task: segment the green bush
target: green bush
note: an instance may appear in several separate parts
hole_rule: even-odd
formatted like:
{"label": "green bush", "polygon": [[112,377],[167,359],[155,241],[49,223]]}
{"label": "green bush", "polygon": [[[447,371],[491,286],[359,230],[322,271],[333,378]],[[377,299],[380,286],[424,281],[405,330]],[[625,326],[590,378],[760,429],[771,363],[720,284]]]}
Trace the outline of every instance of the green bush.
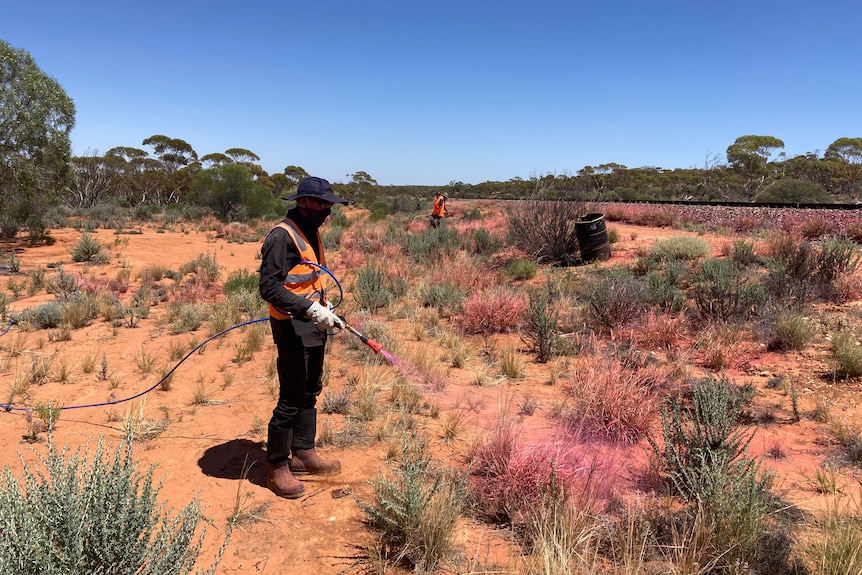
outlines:
{"label": "green bush", "polygon": [[738,239],[733,242],[732,247],[731,259],[735,262],[742,266],[747,266],[759,263],[760,259],[755,252],[755,247],[753,242]]}
{"label": "green bush", "polygon": [[832,204],[833,200],[820,185],[813,182],[789,178],[782,178],[768,186],[754,198],[754,202],[773,203],[811,203]]}
{"label": "green bush", "polygon": [[20,319],[28,321],[37,329],[50,329],[58,327],[62,321],[62,308],[59,303],[54,302],[42,304],[31,310],[26,310]]}
{"label": "green bush", "polygon": [[389,306],[395,298],[395,293],[387,286],[387,278],[385,270],[373,262],[369,262],[364,268],[360,269],[353,292],[354,297],[359,307],[372,311]]}
{"label": "green bush", "polygon": [[516,259],[508,262],[505,266],[504,271],[505,275],[516,281],[533,279],[536,275],[537,271],[537,266],[535,262],[527,260]]}
{"label": "green bush", "polygon": [[229,295],[240,292],[258,292],[259,275],[256,273],[252,273],[245,269],[241,269],[230,273],[222,288],[225,295]]}
{"label": "green bush", "polygon": [[181,274],[194,273],[199,280],[204,284],[211,284],[217,281],[220,275],[221,266],[217,263],[215,254],[199,254],[189,261],[180,266],[179,271]]}
{"label": "green bush", "polygon": [[762,285],[747,275],[744,269],[732,260],[710,258],[703,262],[700,270],[692,279],[692,294],[699,310],[704,317],[715,320],[726,321],[748,317],[761,304],[766,300],[766,292]]}
{"label": "green bush", "polygon": [[709,244],[702,238],[691,236],[676,236],[658,241],[653,247],[650,253],[650,258],[657,261],[676,260],[692,260],[709,256],[711,252]]}
{"label": "green bush", "polygon": [[88,458],[88,449],[70,456],[65,448],[62,453],[50,442],[47,457],[38,454],[39,461],[26,469],[23,477],[18,480],[6,466],[0,480],[0,514],[3,518],[3,535],[0,539],[0,572],[28,574],[91,573],[133,573],[142,575],[183,574],[191,572],[199,555],[206,529],[195,535],[202,516],[197,500],[176,513],[156,500],[161,486],[152,482],[153,467],[145,475],[138,472],[132,458],[132,444],[130,440],[118,447],[112,456],[103,452],[103,441],[101,437],[92,458]]}
{"label": "green bush", "polygon": [[108,261],[108,255],[103,251],[104,247],[102,243],[94,236],[86,232],[84,232],[73,246],[71,252],[72,259],[76,262],[90,262],[103,263]]}
{"label": "green bush", "polygon": [[538,363],[546,363],[551,359],[559,334],[558,326],[559,320],[559,312],[552,304],[552,291],[549,286],[546,290],[532,290],[529,296],[529,305],[525,319],[522,338],[530,345],[530,349],[534,352]]}
{"label": "green bush", "polygon": [[469,237],[470,244],[468,248],[473,254],[480,255],[488,255],[497,252],[502,246],[502,242],[501,238],[492,235],[484,228],[478,228],[473,235]]}
{"label": "green bush", "polygon": [[381,548],[374,555],[381,555],[393,563],[410,565],[415,573],[426,574],[433,572],[438,565],[453,553],[455,527],[460,514],[465,492],[465,481],[442,473],[432,467],[432,459],[425,449],[426,440],[405,434],[400,457],[395,463],[394,468],[389,474],[382,473],[370,484],[374,495],[370,501],[357,500],[358,505],[367,517],[370,524],[381,532]]}
{"label": "green bush", "polygon": [[436,228],[430,228],[415,234],[409,234],[404,237],[403,245],[406,252],[412,259],[419,263],[427,263],[433,261],[437,258],[454,254],[459,248],[458,234],[455,230],[447,226],[441,226]]}
{"label": "green bush", "polygon": [[465,290],[461,287],[450,281],[446,280],[438,283],[430,283],[424,282],[420,287],[418,291],[418,297],[424,307],[432,307],[436,309],[439,317],[450,317],[459,312],[462,308],[467,295]]}
{"label": "green bush", "polygon": [[816,327],[814,323],[803,315],[799,313],[791,312],[784,312],[779,314],[776,319],[774,328],[775,332],[774,338],[769,344],[769,348],[783,350],[787,349],[797,351],[804,349],[813,338],[816,331]]}
{"label": "green bush", "polygon": [[615,275],[610,277],[591,280],[584,286],[582,296],[587,304],[587,313],[591,322],[600,328],[613,329],[627,324],[641,315],[645,308],[650,294],[647,285],[642,279],[623,275]]}
{"label": "green bush", "polygon": [[62,305],[61,317],[63,323],[67,325],[72,329],[79,329],[88,325],[98,314],[98,304],[94,296],[83,292],[76,292],[67,299]]}
{"label": "green bush", "polygon": [[54,276],[45,281],[45,288],[47,292],[53,295],[58,299],[63,300],[67,298],[77,290],[78,285],[75,276],[66,272],[61,265],[58,269],[58,273]]}
{"label": "green bush", "polygon": [[648,273],[647,278],[649,285],[647,301],[665,310],[673,312],[679,312],[684,308],[686,301],[686,294],[683,287],[689,276],[689,270],[680,262],[676,260],[670,260],[664,263],[663,269],[656,269]]}
{"label": "green bush", "polygon": [[844,332],[836,335],[832,341],[833,360],[835,365],[834,370],[836,375],[846,377],[857,377],[862,375],[862,347],[858,345],[855,336],[852,334]]}
{"label": "green bush", "polygon": [[775,573],[776,565],[786,559],[787,545],[782,546],[781,537],[771,531],[770,516],[774,509],[774,498],[770,492],[773,477],[754,460],[747,457],[747,449],[754,435],[743,430],[741,423],[745,401],[742,391],[725,378],[718,380],[711,377],[692,382],[692,407],[684,408],[681,397],[671,398],[661,411],[663,445],[648,437],[661,468],[667,475],[675,492],[694,505],[712,527],[710,547],[720,567],[727,569],[734,565],[745,564],[760,568],[753,572]]}

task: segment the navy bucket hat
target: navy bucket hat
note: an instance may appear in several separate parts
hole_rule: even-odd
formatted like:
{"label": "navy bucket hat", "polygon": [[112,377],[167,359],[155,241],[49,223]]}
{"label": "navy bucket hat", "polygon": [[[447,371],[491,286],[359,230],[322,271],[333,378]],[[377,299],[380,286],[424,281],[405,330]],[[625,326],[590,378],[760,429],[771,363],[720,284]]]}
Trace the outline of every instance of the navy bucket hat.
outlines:
{"label": "navy bucket hat", "polygon": [[296,193],[290,196],[281,197],[285,200],[295,200],[301,197],[311,197],[322,201],[346,205],[350,203],[349,200],[336,196],[330,184],[327,180],[316,177],[306,177],[299,182]]}

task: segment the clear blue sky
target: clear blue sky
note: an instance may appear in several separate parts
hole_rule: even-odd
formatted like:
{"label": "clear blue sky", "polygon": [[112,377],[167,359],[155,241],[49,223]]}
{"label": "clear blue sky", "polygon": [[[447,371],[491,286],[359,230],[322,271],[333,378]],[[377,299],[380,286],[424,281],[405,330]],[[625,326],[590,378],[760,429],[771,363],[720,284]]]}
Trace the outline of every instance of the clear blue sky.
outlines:
{"label": "clear blue sky", "polygon": [[0,0],[0,38],[30,53],[43,71],[57,79],[77,105],[77,116],[72,138],[75,155],[124,146],[143,148],[141,140],[156,134],[186,140],[200,156],[236,147],[252,150],[270,174],[293,164],[334,182],[348,182],[347,174],[365,170],[381,184],[441,185],[453,181],[475,183],[556,174],[574,175],[583,166],[614,162],[630,167],[701,168],[710,157],[725,160],[726,147],[743,134],[771,135],[783,139],[787,156],[822,151],[838,137],[862,137],[862,2],[858,0],[688,0],[666,1],[563,0],[310,1],[225,2],[220,0],[86,1]]}

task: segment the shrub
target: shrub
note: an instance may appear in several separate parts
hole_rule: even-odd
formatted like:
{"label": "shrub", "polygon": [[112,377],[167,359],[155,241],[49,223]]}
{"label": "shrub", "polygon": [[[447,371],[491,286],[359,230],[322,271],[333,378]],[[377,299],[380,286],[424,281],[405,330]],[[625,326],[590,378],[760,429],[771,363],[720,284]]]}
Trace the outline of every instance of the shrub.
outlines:
{"label": "shrub", "polygon": [[364,268],[360,269],[353,292],[354,297],[358,306],[371,311],[386,307],[395,299],[395,295],[387,284],[387,278],[385,270],[380,266],[373,262],[369,262]]}
{"label": "shrub", "polygon": [[824,240],[818,254],[816,267],[817,271],[816,277],[818,281],[825,285],[824,291],[829,292],[839,277],[854,274],[859,268],[862,254],[854,243],[848,240]]}
{"label": "shrub", "polygon": [[612,360],[597,356],[584,356],[570,374],[571,380],[562,388],[571,398],[571,406],[564,412],[563,419],[567,427],[579,429],[591,436],[617,441],[634,443],[648,432],[656,413],[656,390],[665,377],[652,369],[633,369],[616,360]]}
{"label": "shrub", "polygon": [[502,246],[502,240],[495,235],[493,236],[484,228],[478,228],[471,237],[471,242],[470,249],[471,253],[478,255],[487,255],[497,252]]}
{"label": "shrub", "polygon": [[103,263],[108,260],[108,255],[102,251],[104,246],[97,238],[84,231],[71,250],[71,255],[74,262],[92,262]]}
{"label": "shrub", "polygon": [[530,345],[530,349],[536,354],[536,362],[541,363],[547,363],[552,357],[556,341],[559,336],[558,326],[559,312],[552,304],[552,291],[549,285],[546,290],[536,291],[531,291],[529,295],[529,306],[527,310],[522,338]]}
{"label": "shrub", "polygon": [[758,469],[756,463],[745,455],[753,434],[746,435],[740,428],[740,420],[745,402],[740,390],[725,377],[717,380],[712,376],[692,382],[692,405],[690,409],[683,409],[683,400],[679,396],[671,397],[661,409],[663,447],[659,447],[651,437],[647,437],[663,470],[668,476],[676,492],[687,500],[707,500],[716,494],[715,489],[724,486],[741,488],[756,476]]}
{"label": "shrub", "polygon": [[45,288],[47,292],[53,295],[60,300],[64,300],[77,290],[78,285],[75,276],[66,272],[62,267],[58,267],[58,274],[45,281]]}
{"label": "shrub", "polygon": [[406,252],[413,260],[419,263],[428,263],[440,257],[454,254],[458,250],[459,244],[457,232],[448,226],[442,226],[435,228],[430,228],[415,234],[409,234],[404,237],[403,245]]}
{"label": "shrub", "polygon": [[692,291],[696,305],[704,317],[721,321],[746,317],[761,303],[767,298],[762,285],[752,281],[738,264],[731,260],[712,258],[704,261],[699,272],[693,278]]}
{"label": "shrub", "polygon": [[451,281],[445,280],[438,283],[423,283],[418,290],[418,297],[423,306],[437,309],[438,317],[450,317],[455,314],[459,313],[463,306],[466,295],[465,290]]}
{"label": "shrub", "polygon": [[772,476],[745,454],[754,434],[747,434],[740,428],[740,419],[745,402],[738,388],[724,378],[717,380],[709,378],[692,382],[692,409],[683,409],[680,397],[671,398],[661,411],[663,448],[647,436],[663,471],[667,474],[675,491],[685,499],[692,502],[712,527],[709,546],[718,565],[726,569],[735,564],[746,564],[760,568],[755,572],[775,572],[776,566],[786,559],[787,545],[770,530],[769,516],[773,509],[772,497],[769,491],[772,483]]}
{"label": "shrub", "polygon": [[820,536],[814,538],[804,551],[806,556],[816,568],[818,573],[825,575],[839,575],[862,572],[862,523],[859,518],[862,517],[862,505],[857,496],[843,496],[833,493],[827,505],[824,519],[818,522]]}
{"label": "shrub", "polygon": [[504,269],[507,276],[516,281],[533,279],[537,272],[537,265],[532,261],[516,259],[507,263]]}
{"label": "shrub", "polygon": [[755,252],[755,246],[753,242],[738,239],[733,242],[731,250],[731,259],[738,264],[742,266],[748,266],[759,263],[760,259]]}
{"label": "shrub", "polygon": [[0,565],[5,573],[136,573],[153,575],[190,573],[195,565],[206,529],[196,532],[202,517],[198,502],[194,501],[174,515],[156,500],[161,487],[152,482],[153,467],[145,475],[138,472],[132,458],[131,440],[118,447],[112,456],[103,453],[103,441],[100,437],[94,456],[89,459],[87,450],[68,456],[66,449],[61,453],[50,442],[47,457],[39,455],[39,461],[27,470],[21,481],[14,477],[8,467],[4,470],[0,487],[0,513],[4,518],[4,533],[0,540]]}
{"label": "shrub", "polygon": [[208,285],[217,281],[220,275],[221,266],[217,263],[215,254],[198,254],[195,258],[181,265],[178,271],[182,274],[194,273],[199,281],[204,285]]}
{"label": "shrub", "polygon": [[813,322],[801,314],[792,312],[784,312],[779,314],[775,321],[774,330],[774,338],[767,344],[771,349],[800,351],[805,348],[815,335],[816,327]]}
{"label": "shrub", "polygon": [[858,344],[855,337],[852,334],[844,332],[836,335],[832,341],[832,346],[834,369],[835,375],[846,377],[857,377],[862,375],[862,348]]}
{"label": "shrub", "polygon": [[611,330],[627,324],[639,316],[644,310],[649,293],[645,282],[641,279],[623,275],[614,275],[609,277],[590,280],[583,288],[583,297],[588,305],[587,312],[590,320],[600,328]]}
{"label": "shrub", "polygon": [[404,434],[401,453],[390,474],[379,474],[377,479],[370,482],[373,493],[372,501],[357,500],[358,505],[367,517],[370,524],[381,532],[382,556],[396,564],[407,563],[415,573],[425,574],[430,573],[453,552],[455,526],[460,513],[464,495],[464,481],[434,470],[423,439]]}
{"label": "shrub", "polygon": [[683,277],[688,275],[688,270],[680,263],[668,260],[663,271],[657,270],[651,271],[647,276],[649,287],[647,294],[647,301],[667,311],[678,312],[684,308],[686,300],[686,292],[680,287],[683,282]]}
{"label": "shrub", "polygon": [[768,264],[769,272],[764,284],[767,290],[774,298],[792,306],[801,306],[811,299],[815,293],[815,277],[817,273],[817,252],[809,241],[801,241],[789,234],[780,233],[769,237],[767,248],[770,258]]}
{"label": "shrub", "polygon": [[585,211],[584,203],[567,199],[549,199],[538,195],[530,199],[517,202],[508,217],[509,223],[508,239],[511,244],[524,250],[539,261],[559,262],[570,263],[578,251],[578,242],[574,224]]}
{"label": "shrub", "polygon": [[498,287],[475,292],[466,301],[462,312],[456,322],[466,333],[479,334],[503,333],[513,330],[522,322],[528,305],[527,300],[523,293],[504,287]]}
{"label": "shrub", "polygon": [[257,273],[252,273],[245,269],[241,269],[230,273],[223,286],[223,291],[225,295],[230,295],[239,292],[257,292],[259,277]]}
{"label": "shrub", "polygon": [[768,186],[754,198],[754,202],[769,203],[785,203],[789,204],[804,203],[816,203],[829,204],[833,203],[832,199],[820,185],[813,182],[789,178],[782,178]]}
{"label": "shrub", "polygon": [[657,261],[678,260],[692,260],[709,256],[711,252],[709,244],[702,238],[691,236],[676,236],[658,241],[653,247],[650,253],[650,258]]}
{"label": "shrub", "polygon": [[46,303],[38,306],[34,309],[24,313],[21,319],[31,322],[36,329],[50,329],[58,327],[62,320],[62,308],[60,304],[56,303]]}
{"label": "shrub", "polygon": [[169,322],[168,328],[172,334],[179,334],[191,331],[195,331],[200,328],[204,320],[205,310],[200,306],[196,304],[183,303],[179,301],[175,301],[169,304],[167,321]]}
{"label": "shrub", "polygon": [[473,221],[482,219],[485,217],[481,209],[477,206],[473,206],[468,209],[464,210],[461,215],[461,219],[468,221]]}
{"label": "shrub", "polygon": [[97,317],[98,311],[98,303],[96,297],[82,292],[79,292],[69,297],[62,305],[62,321],[72,329],[79,329],[87,326],[91,321]]}

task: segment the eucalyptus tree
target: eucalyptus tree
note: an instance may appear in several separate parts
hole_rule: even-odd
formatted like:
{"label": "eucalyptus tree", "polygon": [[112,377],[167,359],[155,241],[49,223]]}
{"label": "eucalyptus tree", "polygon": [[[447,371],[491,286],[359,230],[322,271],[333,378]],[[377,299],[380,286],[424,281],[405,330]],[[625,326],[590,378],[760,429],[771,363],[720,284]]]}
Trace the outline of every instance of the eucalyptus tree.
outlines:
{"label": "eucalyptus tree", "polygon": [[244,220],[250,217],[258,217],[266,215],[273,210],[273,198],[269,188],[255,180],[252,173],[244,163],[230,162],[197,172],[193,178],[189,198],[191,202],[210,208],[222,221]]}
{"label": "eucalyptus tree", "polygon": [[775,150],[784,149],[784,141],[772,136],[746,135],[738,138],[727,149],[726,153],[729,164],[743,175],[745,179],[745,194],[748,199],[753,198],[759,187],[763,185],[769,173],[768,164],[771,155]]}
{"label": "eucalyptus tree", "polygon": [[117,167],[117,162],[115,158],[108,156],[99,156],[97,152],[88,152],[83,155],[72,158],[73,176],[73,181],[64,197],[65,204],[72,208],[90,208],[102,202],[113,195],[117,190],[117,185],[122,176]]}
{"label": "eucalyptus tree", "polygon": [[43,219],[47,207],[58,199],[62,190],[71,183],[71,151],[70,134],[75,122],[75,105],[57,81],[42,71],[28,52],[14,48],[7,42],[0,40],[0,235],[13,237],[23,225],[27,225],[32,240],[41,237],[44,231]]}
{"label": "eucalyptus tree", "polygon": [[166,187],[158,192],[152,199],[156,203],[162,205],[181,202],[190,185],[193,175],[202,168],[197,154],[190,144],[183,140],[162,135],[154,135],[143,140],[142,144],[153,147],[155,156],[161,164],[161,170],[166,177],[160,178]]}
{"label": "eucalyptus tree", "polygon": [[347,174],[347,177],[351,178],[349,185],[353,193],[353,199],[356,200],[366,197],[371,196],[378,185],[377,181],[366,172],[362,171],[358,171],[352,174]]}
{"label": "eucalyptus tree", "polygon": [[310,175],[304,168],[291,165],[284,168],[283,173],[288,181],[288,186],[297,186],[302,179]]}
{"label": "eucalyptus tree", "polygon": [[862,138],[854,138],[844,137],[836,140],[827,148],[824,157],[837,163],[841,177],[843,190],[849,198],[854,200],[859,198],[862,184]]}

